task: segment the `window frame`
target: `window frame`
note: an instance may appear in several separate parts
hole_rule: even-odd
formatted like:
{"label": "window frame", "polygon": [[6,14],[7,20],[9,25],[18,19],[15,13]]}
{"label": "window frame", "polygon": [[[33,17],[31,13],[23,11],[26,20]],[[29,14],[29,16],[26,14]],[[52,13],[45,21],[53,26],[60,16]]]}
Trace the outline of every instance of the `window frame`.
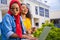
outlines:
{"label": "window frame", "polygon": [[45,9],[45,17],[49,17],[49,9]]}
{"label": "window frame", "polygon": [[35,14],[38,15],[38,6],[35,6]]}
{"label": "window frame", "polygon": [[7,4],[7,0],[1,0],[1,4]]}
{"label": "window frame", "polygon": [[44,16],[44,8],[43,7],[39,7],[39,14],[40,16]]}

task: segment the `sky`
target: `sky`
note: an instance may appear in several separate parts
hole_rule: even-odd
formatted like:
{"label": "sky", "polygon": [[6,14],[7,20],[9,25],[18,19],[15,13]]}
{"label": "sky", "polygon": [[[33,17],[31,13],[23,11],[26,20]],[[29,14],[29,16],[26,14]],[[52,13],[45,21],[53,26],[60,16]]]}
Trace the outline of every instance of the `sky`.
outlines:
{"label": "sky", "polygon": [[42,0],[43,2],[46,1],[48,2],[46,4],[50,6],[51,11],[58,10],[60,10],[60,0]]}

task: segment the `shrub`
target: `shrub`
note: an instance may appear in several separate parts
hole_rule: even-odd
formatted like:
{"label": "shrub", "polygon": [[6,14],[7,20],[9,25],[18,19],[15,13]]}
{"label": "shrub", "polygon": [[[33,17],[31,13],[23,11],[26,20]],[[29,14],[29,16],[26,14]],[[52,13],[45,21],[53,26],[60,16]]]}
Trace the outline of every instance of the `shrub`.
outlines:
{"label": "shrub", "polygon": [[60,40],[60,28],[55,27],[53,23],[45,22],[45,24],[42,24],[42,27],[37,29],[35,33],[33,33],[34,37],[39,37],[39,36],[44,28],[44,27],[49,26],[47,27],[52,27],[52,28],[49,33],[46,39],[47,40]]}

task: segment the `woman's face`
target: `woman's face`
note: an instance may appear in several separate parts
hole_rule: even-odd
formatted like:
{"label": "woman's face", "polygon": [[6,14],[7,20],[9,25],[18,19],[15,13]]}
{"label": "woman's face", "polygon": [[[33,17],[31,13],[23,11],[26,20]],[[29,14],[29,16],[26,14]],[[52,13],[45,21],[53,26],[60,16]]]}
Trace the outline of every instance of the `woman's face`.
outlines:
{"label": "woman's face", "polygon": [[17,3],[15,3],[11,5],[10,11],[11,11],[13,15],[18,15],[20,7],[19,9],[19,7]]}
{"label": "woman's face", "polygon": [[21,8],[22,12],[21,10],[22,14],[27,14],[28,13],[28,9],[26,5],[22,5]]}

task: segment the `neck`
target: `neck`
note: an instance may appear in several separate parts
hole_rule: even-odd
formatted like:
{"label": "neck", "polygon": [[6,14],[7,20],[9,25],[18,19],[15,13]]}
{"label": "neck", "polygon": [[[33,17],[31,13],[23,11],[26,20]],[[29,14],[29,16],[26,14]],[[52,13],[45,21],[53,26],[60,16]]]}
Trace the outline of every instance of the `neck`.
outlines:
{"label": "neck", "polygon": [[25,14],[21,14],[22,19],[26,19],[26,15]]}

